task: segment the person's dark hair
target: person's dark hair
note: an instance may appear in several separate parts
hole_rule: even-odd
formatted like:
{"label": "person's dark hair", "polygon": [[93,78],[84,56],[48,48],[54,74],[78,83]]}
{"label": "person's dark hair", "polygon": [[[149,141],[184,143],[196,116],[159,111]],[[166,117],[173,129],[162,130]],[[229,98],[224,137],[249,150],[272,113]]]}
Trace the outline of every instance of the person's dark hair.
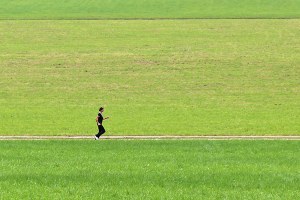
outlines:
{"label": "person's dark hair", "polygon": [[105,107],[101,107],[100,106],[99,111],[102,111],[104,108]]}

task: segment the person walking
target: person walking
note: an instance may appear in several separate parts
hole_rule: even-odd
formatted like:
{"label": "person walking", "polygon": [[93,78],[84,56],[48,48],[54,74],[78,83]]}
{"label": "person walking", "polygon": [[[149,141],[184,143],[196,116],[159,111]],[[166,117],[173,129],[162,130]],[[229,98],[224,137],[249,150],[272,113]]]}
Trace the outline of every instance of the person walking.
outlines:
{"label": "person walking", "polygon": [[100,107],[99,110],[98,117],[97,115],[96,120],[99,132],[98,131],[98,135],[97,133],[94,138],[96,139],[94,140],[99,140],[100,136],[106,132],[104,127],[103,126],[103,121],[109,119],[109,117],[104,118],[103,116],[104,108],[105,107]]}

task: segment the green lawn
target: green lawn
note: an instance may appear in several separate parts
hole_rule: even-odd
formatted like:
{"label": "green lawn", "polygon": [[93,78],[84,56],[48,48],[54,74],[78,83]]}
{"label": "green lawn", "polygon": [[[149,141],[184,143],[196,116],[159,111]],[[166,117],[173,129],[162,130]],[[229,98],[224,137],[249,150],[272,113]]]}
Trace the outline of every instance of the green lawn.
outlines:
{"label": "green lawn", "polygon": [[0,89],[0,135],[18,135],[22,134],[43,135],[94,134],[97,128],[94,121],[99,105],[105,105],[107,114],[112,118],[104,124],[109,134],[118,135],[139,134],[162,135],[166,134],[185,135],[294,135],[300,134],[300,94],[299,76],[300,50],[300,20],[199,20],[125,21],[119,20],[83,21],[0,21]]}
{"label": "green lawn", "polygon": [[299,189],[300,181],[299,167],[300,163],[300,145],[299,141],[169,141],[143,141],[136,140],[132,141],[0,141],[0,186],[1,190],[0,199],[287,199],[296,200],[300,195]]}
{"label": "green lawn", "polygon": [[25,0],[0,0],[0,19],[82,19],[125,18],[300,18],[300,0],[212,0],[125,0],[73,0]]}

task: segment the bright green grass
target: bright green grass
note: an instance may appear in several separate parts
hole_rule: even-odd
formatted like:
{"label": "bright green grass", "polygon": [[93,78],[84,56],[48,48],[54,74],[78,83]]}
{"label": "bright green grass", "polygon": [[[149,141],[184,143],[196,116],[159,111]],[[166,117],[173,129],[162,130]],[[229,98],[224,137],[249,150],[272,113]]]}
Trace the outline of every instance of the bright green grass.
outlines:
{"label": "bright green grass", "polygon": [[297,199],[300,195],[299,187],[300,183],[300,141],[201,141],[196,141],[0,141],[0,199],[181,199]]}
{"label": "bright green grass", "polygon": [[0,19],[86,19],[121,18],[300,18],[300,0],[213,0],[125,0],[74,0],[0,0]]}
{"label": "bright green grass", "polygon": [[0,44],[0,133],[4,135],[32,134],[39,135],[92,134],[96,132],[95,119],[98,107],[102,105],[106,106],[106,114],[112,118],[104,124],[110,134],[132,135],[141,134],[160,135],[165,134],[190,135],[194,134],[241,135],[295,135],[300,133],[300,94],[299,78],[300,70],[300,20],[189,20],[185,21],[170,20],[166,21],[0,21]]}

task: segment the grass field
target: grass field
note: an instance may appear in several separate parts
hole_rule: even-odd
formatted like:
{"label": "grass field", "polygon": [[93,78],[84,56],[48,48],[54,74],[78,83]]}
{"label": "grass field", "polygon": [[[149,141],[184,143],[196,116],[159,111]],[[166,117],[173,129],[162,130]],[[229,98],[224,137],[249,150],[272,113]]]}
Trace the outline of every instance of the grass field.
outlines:
{"label": "grass field", "polygon": [[96,132],[95,119],[99,105],[107,106],[106,114],[112,117],[105,125],[109,134],[144,134],[157,135],[166,134],[189,135],[197,134],[236,135],[295,135],[300,133],[299,87],[300,61],[300,20],[192,20],[124,21],[120,20],[112,21],[75,21],[0,21],[0,36],[1,40],[0,51],[0,113],[0,134],[5,135],[32,134],[39,135],[92,134]]}
{"label": "grass field", "polygon": [[5,141],[0,141],[0,186],[1,190],[0,199],[289,199],[293,200],[300,196],[299,188],[300,182],[299,166],[300,162],[300,146],[299,141],[168,141],[143,141],[135,140],[133,141]]}
{"label": "grass field", "polygon": [[[221,1],[203,0],[199,1],[157,0],[139,1],[135,0],[119,1],[102,0],[86,1],[78,0],[58,1],[16,0],[12,1],[4,0],[0,2],[0,121],[0,135],[83,135],[96,133],[94,118],[100,105],[104,105],[111,120],[105,124],[109,134],[116,135],[272,135],[300,135],[300,87],[299,83],[300,43],[300,0],[264,0]],[[220,19],[200,20],[200,18],[258,18],[256,19]],[[157,20],[121,20],[137,18],[155,19]],[[178,18],[198,18],[198,20],[182,20]],[[262,18],[294,18],[292,19],[260,19]],[[19,19],[40,19],[38,20],[17,20]],[[171,19],[175,20],[159,20],[159,18]]]}
{"label": "grass field", "polygon": [[[300,135],[300,0],[157,0],[63,0],[0,0],[0,135],[94,135],[97,131],[95,120],[99,106],[106,106],[105,115],[110,116],[110,120],[105,122],[106,135]],[[299,199],[300,172],[300,141],[229,140],[225,141],[193,140],[61,140],[17,141],[0,141],[0,199],[186,199]]]}
{"label": "grass field", "polygon": [[300,18],[300,0],[221,0],[223,1],[215,0],[143,0],[94,0],[90,1],[78,0],[67,0],[69,1],[53,0],[49,1],[43,0],[0,0],[0,19],[79,19],[128,18]]}

